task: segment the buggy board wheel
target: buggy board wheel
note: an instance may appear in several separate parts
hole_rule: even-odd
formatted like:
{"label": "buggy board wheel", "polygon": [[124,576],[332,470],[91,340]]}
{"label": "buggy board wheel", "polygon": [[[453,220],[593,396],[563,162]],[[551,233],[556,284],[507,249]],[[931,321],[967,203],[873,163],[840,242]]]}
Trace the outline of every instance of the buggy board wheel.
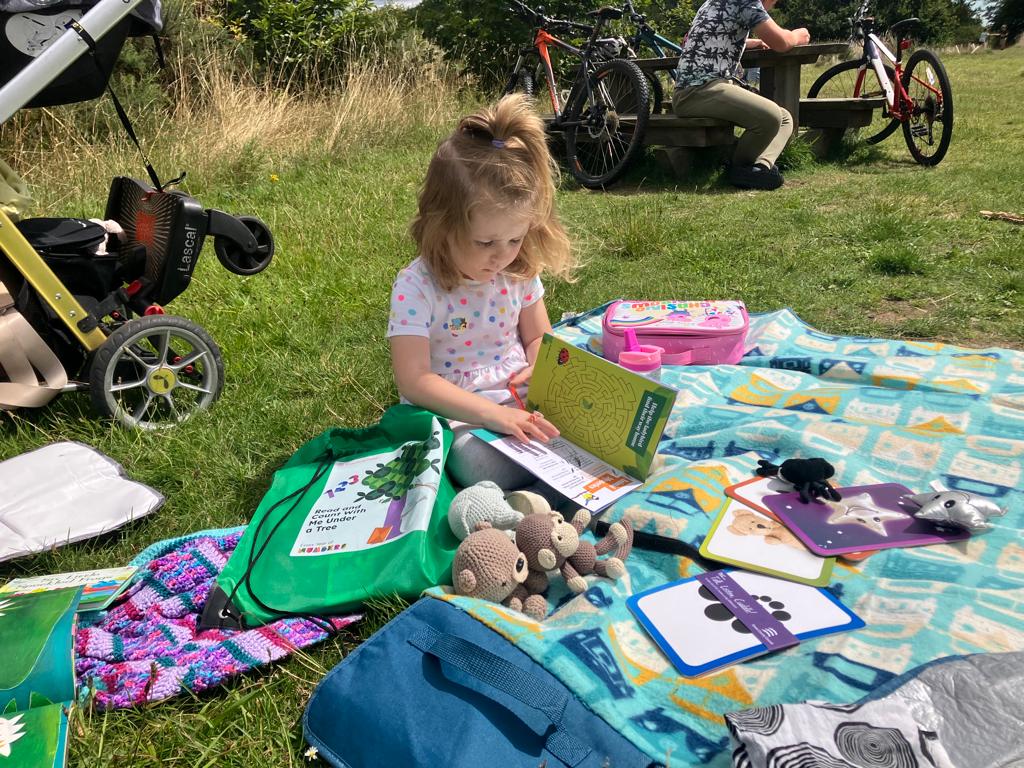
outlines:
{"label": "buggy board wheel", "polygon": [[272,234],[264,222],[253,216],[237,216],[237,220],[245,226],[256,240],[256,249],[251,253],[246,253],[240,244],[226,237],[215,237],[214,242],[214,249],[220,263],[230,272],[244,276],[256,274],[264,270],[270,263],[274,254],[274,243]]}
{"label": "buggy board wheel", "polygon": [[145,429],[161,429],[183,422],[193,414],[208,407],[220,396],[224,379],[223,358],[217,345],[205,330],[185,318],[167,315],[152,315],[131,320],[114,331],[93,355],[89,370],[90,395],[94,407],[103,415],[130,427]]}

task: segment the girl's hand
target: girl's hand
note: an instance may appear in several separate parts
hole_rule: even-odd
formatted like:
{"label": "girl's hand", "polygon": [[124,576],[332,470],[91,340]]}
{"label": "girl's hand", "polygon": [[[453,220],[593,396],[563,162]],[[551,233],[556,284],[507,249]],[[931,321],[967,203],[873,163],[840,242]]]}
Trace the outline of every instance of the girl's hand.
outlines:
{"label": "girl's hand", "polygon": [[519,387],[528,383],[532,375],[534,369],[534,365],[530,364],[511,377],[509,380],[509,386]]}
{"label": "girl's hand", "polygon": [[559,430],[537,411],[531,413],[520,409],[499,405],[495,405],[493,409],[489,410],[482,421],[482,425],[491,431],[513,436],[524,442],[529,442],[532,438],[544,443],[559,435]]}

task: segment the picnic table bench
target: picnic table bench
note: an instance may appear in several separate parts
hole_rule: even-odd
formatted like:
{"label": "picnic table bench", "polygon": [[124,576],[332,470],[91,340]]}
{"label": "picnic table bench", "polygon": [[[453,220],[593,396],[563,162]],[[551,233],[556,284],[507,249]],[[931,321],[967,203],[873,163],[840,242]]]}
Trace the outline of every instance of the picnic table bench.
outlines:
{"label": "picnic table bench", "polygon": [[[823,154],[838,142],[846,129],[865,126],[871,122],[873,110],[882,105],[880,99],[801,99],[801,68],[817,61],[822,55],[844,54],[849,49],[845,43],[815,43],[780,52],[765,49],[745,51],[741,60],[743,67],[761,67],[760,93],[788,110],[793,118],[795,132],[801,125],[812,130],[806,136],[817,153]],[[664,103],[650,117],[644,141],[646,145],[659,147],[677,173],[686,173],[691,163],[690,149],[729,146],[735,141],[734,125],[726,121],[699,117],[677,117],[672,112],[671,103]],[[678,63],[677,56],[635,60],[640,69],[651,74],[674,69]]]}

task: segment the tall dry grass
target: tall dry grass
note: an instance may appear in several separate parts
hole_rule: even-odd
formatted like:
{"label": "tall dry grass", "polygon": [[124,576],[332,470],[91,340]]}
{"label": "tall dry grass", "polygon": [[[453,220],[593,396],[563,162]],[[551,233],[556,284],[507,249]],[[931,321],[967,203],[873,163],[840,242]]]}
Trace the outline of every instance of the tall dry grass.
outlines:
{"label": "tall dry grass", "polygon": [[[116,77],[114,84],[126,106],[144,147],[162,178],[170,178],[186,168],[192,185],[227,177],[243,180],[247,175],[284,167],[302,157],[338,156],[360,145],[405,142],[449,126],[471,94],[472,83],[425,41],[413,34],[406,39],[366,47],[327,83],[306,82],[301,88],[246,64],[222,45],[175,46],[158,87],[131,94],[132,79]],[[106,187],[106,179],[117,173],[145,177],[141,157],[120,126],[110,100],[105,97],[88,103],[20,112],[0,128],[0,155],[29,183],[41,209],[73,209],[91,196],[82,191]]]}

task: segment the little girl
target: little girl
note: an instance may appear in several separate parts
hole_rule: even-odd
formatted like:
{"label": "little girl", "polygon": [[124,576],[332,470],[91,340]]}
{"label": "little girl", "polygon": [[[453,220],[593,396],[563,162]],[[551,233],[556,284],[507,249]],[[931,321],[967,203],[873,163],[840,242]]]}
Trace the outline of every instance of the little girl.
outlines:
{"label": "little girl", "polygon": [[530,413],[516,406],[513,390],[524,395],[544,332],[551,332],[539,277],[543,270],[568,278],[572,266],[571,247],[554,209],[554,163],[547,149],[544,125],[521,96],[506,96],[495,106],[463,118],[454,133],[441,143],[430,163],[411,228],[420,256],[399,273],[393,285],[388,333],[396,383],[402,399],[452,420],[456,435],[447,465],[454,481],[465,486],[487,478],[508,491],[531,483],[532,475],[468,432],[474,425],[527,440],[547,441],[559,431],[538,412]]}

